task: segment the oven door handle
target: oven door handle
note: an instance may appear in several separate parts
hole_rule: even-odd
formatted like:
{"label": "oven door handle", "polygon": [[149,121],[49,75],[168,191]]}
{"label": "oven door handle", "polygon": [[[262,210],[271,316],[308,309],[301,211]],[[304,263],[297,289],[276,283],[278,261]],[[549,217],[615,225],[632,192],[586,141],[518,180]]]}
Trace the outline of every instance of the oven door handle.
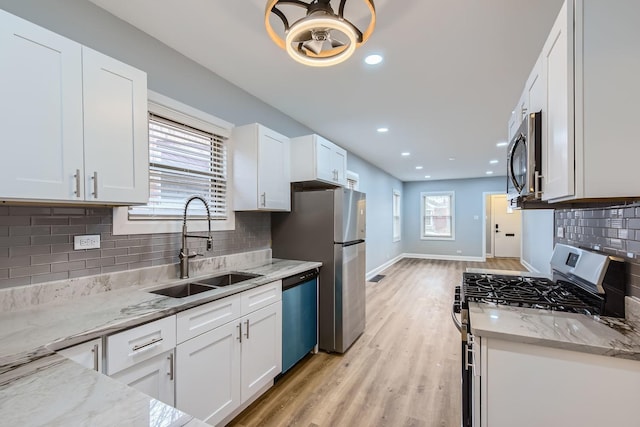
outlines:
{"label": "oven door handle", "polygon": [[457,305],[457,304],[455,301],[452,305],[451,312],[451,316],[454,323],[459,332],[462,332],[462,324],[460,320],[458,320],[458,319],[455,312]]}

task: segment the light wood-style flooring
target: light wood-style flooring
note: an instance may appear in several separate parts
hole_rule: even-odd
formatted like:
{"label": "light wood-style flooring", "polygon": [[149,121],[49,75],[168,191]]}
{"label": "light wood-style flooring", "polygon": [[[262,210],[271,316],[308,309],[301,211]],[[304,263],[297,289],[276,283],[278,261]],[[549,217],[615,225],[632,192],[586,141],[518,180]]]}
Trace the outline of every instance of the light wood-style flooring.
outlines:
{"label": "light wood-style flooring", "polygon": [[393,426],[456,427],[460,425],[460,335],[451,320],[450,311],[454,296],[454,287],[461,282],[462,273],[467,267],[524,270],[517,259],[489,259],[486,263],[433,260],[404,259],[383,272],[387,276],[378,283],[366,282],[367,319],[365,332],[344,355],[321,353],[308,356],[276,382],[275,386],[238,416],[230,425],[241,427],[250,426],[328,426],[332,427]]}

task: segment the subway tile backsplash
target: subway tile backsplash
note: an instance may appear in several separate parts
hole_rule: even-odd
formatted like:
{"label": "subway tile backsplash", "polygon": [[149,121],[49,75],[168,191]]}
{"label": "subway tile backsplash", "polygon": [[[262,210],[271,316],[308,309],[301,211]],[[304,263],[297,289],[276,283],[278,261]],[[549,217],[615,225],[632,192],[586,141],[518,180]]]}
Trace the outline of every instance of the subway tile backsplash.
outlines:
{"label": "subway tile backsplash", "polygon": [[[48,207],[0,206],[0,288],[5,288],[92,275],[115,272],[160,265],[177,263],[181,240],[180,233],[140,235],[112,235],[112,208]],[[257,212],[236,212],[236,231],[213,232],[214,248],[209,252],[205,251],[205,242],[194,239],[189,240],[190,249],[211,257],[270,248],[270,214]],[[101,249],[73,251],[73,236],[82,234],[99,234],[101,238]]]}
{"label": "subway tile backsplash", "polygon": [[627,263],[627,294],[640,297],[640,204],[636,204],[620,207],[602,207],[571,209],[555,209],[555,224],[556,230],[561,227],[564,232],[564,238],[555,237],[555,242],[593,249],[623,258]]}

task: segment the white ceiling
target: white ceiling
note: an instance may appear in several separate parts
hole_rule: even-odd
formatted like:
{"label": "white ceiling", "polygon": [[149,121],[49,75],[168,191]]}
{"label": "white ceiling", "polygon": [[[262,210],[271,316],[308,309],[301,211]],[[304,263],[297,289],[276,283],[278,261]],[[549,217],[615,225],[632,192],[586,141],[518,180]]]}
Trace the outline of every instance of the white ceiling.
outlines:
{"label": "white ceiling", "polygon": [[[377,25],[372,37],[346,62],[330,68],[311,68],[296,63],[267,36],[264,27],[265,0],[90,0],[95,4],[137,27],[339,145],[358,155],[403,181],[424,180],[427,174],[434,180],[486,176],[486,171],[493,170],[496,175],[505,175],[506,148],[496,148],[496,143],[507,140],[507,121],[563,1],[557,0],[376,0]],[[370,53],[381,53],[385,58],[382,64],[373,67],[364,65],[363,58]],[[381,126],[391,129],[385,135],[375,132]],[[489,165],[492,158],[501,161],[496,165]],[[400,156],[403,150],[412,153],[407,157]],[[356,21],[366,21],[366,16],[357,16]]]}

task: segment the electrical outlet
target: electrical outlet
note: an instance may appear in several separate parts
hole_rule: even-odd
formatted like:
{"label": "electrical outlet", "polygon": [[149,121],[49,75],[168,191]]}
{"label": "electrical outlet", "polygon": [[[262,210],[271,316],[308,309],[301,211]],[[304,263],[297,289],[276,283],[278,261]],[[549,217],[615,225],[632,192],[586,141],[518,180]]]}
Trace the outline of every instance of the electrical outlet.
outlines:
{"label": "electrical outlet", "polygon": [[564,238],[564,228],[562,227],[557,227],[556,237],[560,238]]}
{"label": "electrical outlet", "polygon": [[79,236],[74,236],[74,250],[99,249],[100,247],[100,235],[83,235]]}
{"label": "electrical outlet", "polygon": [[457,255],[458,254],[461,254],[462,252],[462,250],[456,250]]}

